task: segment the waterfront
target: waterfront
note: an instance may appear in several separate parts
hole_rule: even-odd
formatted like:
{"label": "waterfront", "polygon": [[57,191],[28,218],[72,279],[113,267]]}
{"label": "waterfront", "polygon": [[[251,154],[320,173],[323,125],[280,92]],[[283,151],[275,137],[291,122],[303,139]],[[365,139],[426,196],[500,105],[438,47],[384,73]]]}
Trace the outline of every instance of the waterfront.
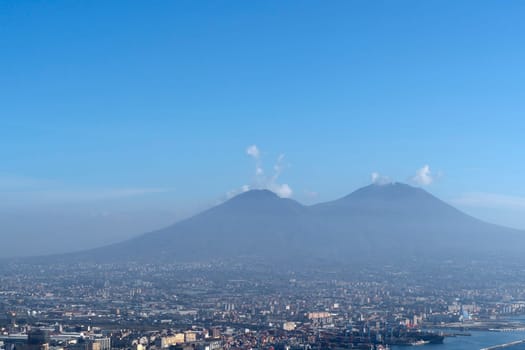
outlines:
{"label": "waterfront", "polygon": [[144,350],[167,350],[170,343],[202,350],[212,346],[217,349],[296,349],[313,348],[322,349],[353,346],[363,348],[375,342],[412,343],[425,339],[409,334],[428,331],[447,334],[470,333],[474,335],[447,337],[442,345],[422,345],[433,350],[478,349],[524,339],[525,332],[488,332],[492,328],[502,329],[523,328],[525,308],[525,276],[520,264],[510,268],[495,261],[468,265],[446,265],[447,276],[440,273],[441,265],[419,265],[415,268],[386,266],[379,268],[337,270],[328,265],[325,269],[289,271],[264,264],[254,265],[251,260],[249,264],[232,265],[226,262],[211,264],[151,264],[119,263],[103,265],[81,264],[28,265],[13,263],[0,266],[0,335],[6,338],[4,350],[12,350],[11,345],[27,339],[34,327],[50,332],[49,348],[56,350],[75,350],[79,341],[93,345],[101,338],[108,338],[112,349],[133,349],[139,342]]}
{"label": "waterfront", "polygon": [[[505,332],[479,331],[470,331],[471,336],[466,336],[446,337],[443,344],[430,345],[425,345],[423,349],[432,350],[479,350],[483,348],[519,340],[525,339],[525,331]],[[525,350],[525,344],[518,345],[505,348],[512,350]],[[406,350],[408,347],[398,346],[393,346],[391,350]]]}

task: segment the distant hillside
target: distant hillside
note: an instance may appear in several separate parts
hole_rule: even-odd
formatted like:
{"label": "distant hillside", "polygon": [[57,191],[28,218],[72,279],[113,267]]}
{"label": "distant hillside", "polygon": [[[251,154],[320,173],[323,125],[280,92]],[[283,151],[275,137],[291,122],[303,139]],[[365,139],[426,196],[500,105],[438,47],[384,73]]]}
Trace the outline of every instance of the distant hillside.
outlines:
{"label": "distant hillside", "polygon": [[145,234],[121,243],[93,250],[63,256],[61,258],[74,257],[90,260],[135,260],[144,261],[160,259],[175,261],[204,261],[218,258],[253,257],[279,260],[318,259],[341,261],[385,261],[408,257],[430,258],[458,256],[464,254],[487,254],[525,251],[525,232],[486,223],[465,214],[421,189],[398,183],[384,185],[371,185],[360,189],[340,199],[311,206],[305,206],[291,199],[284,199],[267,190],[252,190],[239,195],[219,205],[190,218],[163,229]]}

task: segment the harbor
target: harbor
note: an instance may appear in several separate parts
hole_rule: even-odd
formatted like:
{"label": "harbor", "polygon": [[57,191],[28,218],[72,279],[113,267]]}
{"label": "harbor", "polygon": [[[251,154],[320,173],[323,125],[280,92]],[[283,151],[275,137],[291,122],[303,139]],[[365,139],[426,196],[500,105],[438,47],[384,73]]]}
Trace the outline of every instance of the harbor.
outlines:
{"label": "harbor", "polygon": [[[446,336],[442,344],[436,345],[424,345],[423,349],[442,350],[494,350],[498,349],[519,350],[525,350],[525,331],[505,332],[494,332],[486,330],[487,331],[471,331],[469,336]],[[392,350],[406,350],[407,346],[392,346]]]}

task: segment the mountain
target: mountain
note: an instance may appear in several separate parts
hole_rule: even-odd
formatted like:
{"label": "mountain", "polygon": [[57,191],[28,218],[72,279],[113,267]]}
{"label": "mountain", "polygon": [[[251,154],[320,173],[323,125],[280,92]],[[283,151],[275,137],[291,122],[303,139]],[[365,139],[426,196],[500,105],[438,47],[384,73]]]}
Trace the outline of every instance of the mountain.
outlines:
{"label": "mountain", "polygon": [[207,260],[216,258],[254,255],[261,256],[275,257],[283,253],[278,250],[287,246],[288,254],[297,253],[302,253],[302,241],[310,228],[309,212],[308,208],[293,200],[280,198],[273,192],[266,190],[253,190],[241,194],[223,203],[190,218],[163,229],[142,235],[138,237],[118,244],[93,250],[88,254],[115,256],[123,259],[121,251],[127,255],[141,259],[149,257],[171,258],[175,260]]}
{"label": "mountain", "polygon": [[255,257],[277,260],[292,260],[313,258],[355,261],[396,259],[402,257],[446,257],[470,254],[491,254],[501,252],[518,252],[525,242],[525,232],[486,223],[463,213],[422,189],[399,183],[383,185],[368,185],[340,199],[311,206],[305,206],[293,200],[281,198],[267,190],[251,190],[190,218],[160,230],[148,233],[118,244],[74,254],[83,259],[153,260],[158,259],[177,261],[200,261],[220,258]]}
{"label": "mountain", "polygon": [[341,199],[316,205],[311,208],[320,221],[324,223],[329,237],[335,241],[345,242],[349,246],[353,245],[370,257],[395,257],[401,254],[409,256],[456,256],[466,254],[491,254],[500,251],[515,251],[520,249],[519,244],[525,243],[525,232],[487,223],[466,214],[444,202],[422,189],[399,183],[382,185],[370,185],[360,189]]}

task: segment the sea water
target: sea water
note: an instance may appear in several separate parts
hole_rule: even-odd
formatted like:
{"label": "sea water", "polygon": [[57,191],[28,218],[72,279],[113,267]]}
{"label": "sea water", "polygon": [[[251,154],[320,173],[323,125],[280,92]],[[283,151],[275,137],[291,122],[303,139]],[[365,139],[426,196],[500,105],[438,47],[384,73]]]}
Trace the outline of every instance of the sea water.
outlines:
{"label": "sea water", "polygon": [[[393,346],[391,350],[407,350],[407,348],[422,350],[480,350],[480,349],[519,340],[525,340],[525,331],[500,332],[484,331],[469,331],[470,336],[466,336],[446,337],[443,344],[430,344],[414,347]],[[509,350],[525,350],[525,343],[505,348]]]}

